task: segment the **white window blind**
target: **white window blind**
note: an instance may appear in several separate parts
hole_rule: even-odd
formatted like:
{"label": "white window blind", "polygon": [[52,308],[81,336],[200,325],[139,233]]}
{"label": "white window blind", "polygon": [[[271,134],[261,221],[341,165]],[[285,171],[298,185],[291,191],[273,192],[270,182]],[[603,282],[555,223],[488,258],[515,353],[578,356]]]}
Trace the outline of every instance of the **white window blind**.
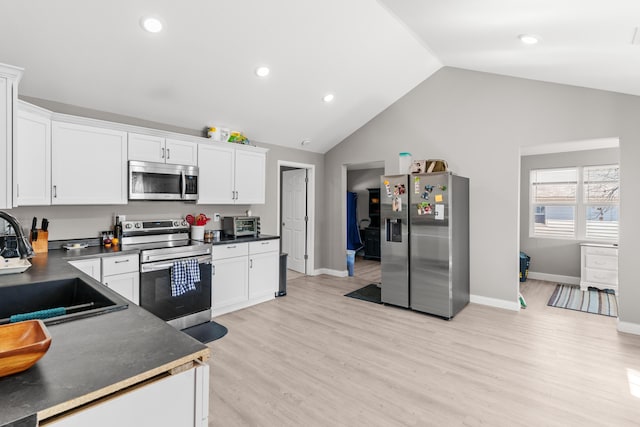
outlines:
{"label": "white window blind", "polygon": [[539,169],[530,171],[530,236],[569,239],[584,239],[617,242],[618,238],[619,208],[620,190],[618,165],[601,165],[594,166],[554,169]]}

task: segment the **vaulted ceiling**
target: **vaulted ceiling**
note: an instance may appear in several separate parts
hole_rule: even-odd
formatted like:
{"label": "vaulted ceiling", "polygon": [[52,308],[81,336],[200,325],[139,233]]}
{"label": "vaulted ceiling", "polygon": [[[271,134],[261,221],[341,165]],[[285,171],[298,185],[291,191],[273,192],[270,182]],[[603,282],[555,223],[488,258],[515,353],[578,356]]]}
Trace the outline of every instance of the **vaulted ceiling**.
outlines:
{"label": "vaulted ceiling", "polygon": [[[252,140],[319,152],[327,151],[444,65],[640,95],[640,35],[631,43],[640,20],[640,2],[629,0],[578,0],[525,2],[510,0],[334,0],[312,1],[280,0],[191,0],[184,2],[165,0],[114,0],[106,2],[75,0],[6,0],[0,6],[0,62],[26,68],[20,87],[20,94],[192,129],[216,125],[244,132]],[[142,16],[157,16],[165,26],[161,33],[147,33],[140,26]],[[524,46],[516,36],[529,33],[540,37],[538,45]],[[254,75],[258,66],[270,67],[267,78]],[[333,102],[323,103],[323,95],[334,94]]]}

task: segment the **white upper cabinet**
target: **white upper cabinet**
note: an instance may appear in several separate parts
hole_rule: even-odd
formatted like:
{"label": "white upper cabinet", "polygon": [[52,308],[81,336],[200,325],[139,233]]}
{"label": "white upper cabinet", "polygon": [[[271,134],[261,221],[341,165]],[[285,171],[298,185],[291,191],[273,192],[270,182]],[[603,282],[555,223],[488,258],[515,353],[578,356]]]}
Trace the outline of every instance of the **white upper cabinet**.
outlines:
{"label": "white upper cabinet", "polygon": [[197,144],[192,142],[185,141],[155,136],[132,133],[128,133],[128,160],[147,161],[161,163],[187,165],[197,165]]}
{"label": "white upper cabinet", "polygon": [[265,176],[266,154],[263,150],[252,151],[243,149],[237,149],[230,146],[222,146],[211,144],[199,144],[199,196],[198,203],[203,204],[265,204]]}
{"label": "white upper cabinet", "polygon": [[14,141],[15,129],[15,118],[14,109],[17,102],[17,91],[18,83],[22,75],[22,69],[3,64],[0,64],[0,209],[4,209],[11,208],[13,204],[13,155],[12,150]]}
{"label": "white upper cabinet", "polygon": [[127,133],[122,131],[56,121],[52,121],[52,164],[51,168],[52,182],[52,204],[127,204]]}
{"label": "white upper cabinet", "polygon": [[265,204],[265,174],[266,154],[263,152],[257,152],[240,150],[236,150],[235,159],[235,178],[236,204]]}
{"label": "white upper cabinet", "polygon": [[20,103],[18,109],[16,144],[13,151],[14,163],[14,206],[51,205],[51,125],[50,112],[27,111]]}
{"label": "white upper cabinet", "polygon": [[235,151],[232,147],[220,146],[205,144],[198,144],[199,174],[199,191],[198,204],[234,204],[234,176],[235,170],[234,165]]}

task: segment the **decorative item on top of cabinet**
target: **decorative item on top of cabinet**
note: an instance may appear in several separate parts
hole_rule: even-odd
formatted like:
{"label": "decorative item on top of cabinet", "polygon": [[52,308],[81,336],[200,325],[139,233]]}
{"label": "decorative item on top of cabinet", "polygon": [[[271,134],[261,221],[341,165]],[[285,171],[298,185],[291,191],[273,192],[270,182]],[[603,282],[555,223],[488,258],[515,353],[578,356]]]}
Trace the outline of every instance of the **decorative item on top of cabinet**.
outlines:
{"label": "decorative item on top of cabinet", "polygon": [[16,121],[14,112],[17,101],[18,84],[22,76],[23,69],[4,64],[0,64],[0,209],[6,209],[12,207],[13,203],[12,197],[13,177],[13,158],[12,151],[14,143]]}
{"label": "decorative item on top of cabinet", "polygon": [[581,290],[585,290],[589,287],[594,287],[600,289],[613,289],[617,295],[618,283],[618,249],[617,245],[592,243],[581,243],[581,275],[580,286]]}
{"label": "decorative item on top of cabinet", "polygon": [[204,144],[200,143],[198,149],[199,181],[199,198],[197,203],[202,204],[265,204],[265,196],[266,149],[254,147],[241,147],[235,148],[229,145],[213,144]]}
{"label": "decorative item on top of cabinet", "polygon": [[160,163],[187,165],[193,166],[197,165],[197,144],[192,142],[150,135],[139,134],[130,132],[128,135],[128,160],[148,161]]}

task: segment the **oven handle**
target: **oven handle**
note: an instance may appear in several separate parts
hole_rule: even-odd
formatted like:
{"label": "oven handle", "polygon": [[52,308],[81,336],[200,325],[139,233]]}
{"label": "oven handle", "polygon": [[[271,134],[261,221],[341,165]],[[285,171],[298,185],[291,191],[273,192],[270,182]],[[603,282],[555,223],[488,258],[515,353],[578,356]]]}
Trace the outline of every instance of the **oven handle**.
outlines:
{"label": "oven handle", "polygon": [[[173,261],[166,261],[164,262],[158,262],[142,264],[140,269],[141,273],[150,272],[168,269],[173,266]],[[212,260],[210,255],[206,256],[202,256],[195,258],[198,260],[198,264],[212,264]]]}

